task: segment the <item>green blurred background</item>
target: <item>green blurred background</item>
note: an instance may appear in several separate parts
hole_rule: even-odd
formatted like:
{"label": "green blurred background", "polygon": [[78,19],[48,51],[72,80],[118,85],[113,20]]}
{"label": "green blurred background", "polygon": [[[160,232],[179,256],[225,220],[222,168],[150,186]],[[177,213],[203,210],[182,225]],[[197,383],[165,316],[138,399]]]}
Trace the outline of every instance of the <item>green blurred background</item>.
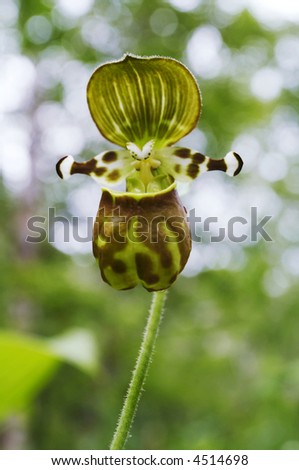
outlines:
{"label": "green blurred background", "polygon": [[[141,288],[118,293],[102,282],[88,242],[64,241],[62,223],[52,221],[52,242],[28,243],[27,219],[35,215],[48,218],[48,207],[54,207],[57,216],[79,216],[79,233],[86,235],[86,217],[94,217],[102,190],[91,179],[78,176],[65,184],[55,174],[55,162],[66,153],[87,159],[111,146],[98,132],[89,115],[86,102],[86,84],[93,69],[102,62],[120,58],[125,51],[142,55],[160,54],[180,59],[193,71],[200,84],[204,105],[199,126],[181,143],[221,159],[231,148],[241,154],[246,165],[238,178],[232,179],[223,174],[205,174],[182,192],[182,197],[188,209],[195,208],[197,217],[219,217],[212,231],[215,235],[234,216],[249,217],[251,207],[257,207],[259,220],[265,215],[273,216],[266,227],[273,241],[250,241],[250,224],[236,226],[236,235],[247,234],[247,239],[240,244],[226,238],[220,243],[210,243],[206,233],[202,243],[194,243],[192,255],[185,271],[171,288],[152,366],[128,445],[132,449],[299,449],[299,216],[299,144],[298,113],[299,43],[298,34],[299,10],[297,2],[202,0],[1,0],[0,117],[1,218],[0,231],[0,362],[0,444],[2,449],[103,449],[108,448],[140,342],[151,295]],[[203,225],[197,224],[197,233],[202,233]]]}

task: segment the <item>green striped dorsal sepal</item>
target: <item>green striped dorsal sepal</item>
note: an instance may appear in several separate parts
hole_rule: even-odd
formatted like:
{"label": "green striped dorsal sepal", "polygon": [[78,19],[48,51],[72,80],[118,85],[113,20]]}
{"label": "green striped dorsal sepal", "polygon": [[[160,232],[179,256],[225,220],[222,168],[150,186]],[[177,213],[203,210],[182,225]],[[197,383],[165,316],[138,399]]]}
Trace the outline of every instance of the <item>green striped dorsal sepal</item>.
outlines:
{"label": "green striped dorsal sepal", "polygon": [[107,63],[96,69],[89,81],[87,89],[87,98],[89,107],[93,120],[104,137],[114,143],[124,147],[129,143],[133,143],[141,149],[150,141],[154,139],[156,148],[161,148],[173,144],[187,134],[195,127],[201,113],[201,101],[200,92],[196,80],[188,69],[181,63],[174,59],[156,56],[150,57],[140,57],[127,54],[121,60]]}
{"label": "green striped dorsal sepal", "polygon": [[235,176],[239,174],[243,166],[243,162],[240,156],[235,152],[230,152],[222,159],[214,159],[204,155],[195,150],[187,148],[176,148],[169,147],[160,150],[153,156],[161,162],[159,169],[159,173],[171,175],[176,180],[184,182],[187,182],[194,179],[204,172],[217,170],[225,172],[230,176]]}
{"label": "green striped dorsal sepal", "polygon": [[186,264],[191,250],[191,240],[189,227],[186,218],[186,212],[179,199],[174,184],[157,193],[124,193],[114,192],[104,189],[94,226],[93,249],[94,255],[98,261],[103,280],[116,289],[123,290],[132,288],[141,283],[148,291],[166,290],[175,280]]}

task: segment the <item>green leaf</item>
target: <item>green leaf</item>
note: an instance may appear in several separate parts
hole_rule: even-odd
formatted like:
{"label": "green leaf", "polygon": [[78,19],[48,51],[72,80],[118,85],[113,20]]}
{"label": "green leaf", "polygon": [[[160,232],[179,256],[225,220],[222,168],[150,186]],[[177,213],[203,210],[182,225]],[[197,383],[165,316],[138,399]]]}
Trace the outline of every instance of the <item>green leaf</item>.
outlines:
{"label": "green leaf", "polygon": [[87,89],[87,98],[90,111],[94,121],[104,137],[116,144],[125,147],[128,142],[133,142],[141,148],[152,139],[156,142],[155,148],[161,148],[173,144],[191,131],[196,125],[200,115],[201,107],[200,92],[196,81],[192,74],[183,64],[176,60],[164,57],[140,57],[126,54],[120,61],[106,63],[98,68],[91,77]]}
{"label": "green leaf", "polygon": [[54,355],[39,341],[9,332],[2,332],[0,335],[0,361],[1,365],[0,372],[0,419],[4,418],[8,413],[19,411],[25,407],[41,388],[51,377],[59,365],[59,361],[58,357]]}
{"label": "green leaf", "polygon": [[46,340],[38,339],[8,331],[0,331],[0,420],[4,419],[9,414],[23,410],[29,405],[44,385],[50,380],[57,369],[62,362],[69,362],[89,373],[94,373],[96,356],[95,351],[95,345],[88,331],[76,330],[56,339]]}
{"label": "green leaf", "polygon": [[93,375],[96,373],[98,366],[97,347],[94,336],[87,330],[81,329],[73,329],[62,335],[46,341],[48,348],[62,360],[71,364],[83,370],[83,372]]}

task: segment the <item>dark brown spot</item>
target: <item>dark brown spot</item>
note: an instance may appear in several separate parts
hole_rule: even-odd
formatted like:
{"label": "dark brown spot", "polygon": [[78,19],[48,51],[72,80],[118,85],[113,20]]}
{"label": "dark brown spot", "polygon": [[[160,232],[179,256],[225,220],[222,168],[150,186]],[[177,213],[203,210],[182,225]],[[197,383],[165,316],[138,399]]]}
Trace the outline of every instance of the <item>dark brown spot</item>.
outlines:
{"label": "dark brown spot", "polygon": [[166,249],[165,249],[161,251],[160,256],[161,260],[161,264],[163,268],[169,268],[172,266],[173,258],[172,260],[172,255],[170,251]]}
{"label": "dark brown spot", "polygon": [[235,152],[233,152],[234,155],[238,162],[238,166],[234,173],[234,176],[238,175],[242,169],[243,165],[243,161],[241,157]]}
{"label": "dark brown spot", "polygon": [[115,181],[119,179],[120,175],[120,171],[118,170],[114,170],[107,175],[107,179],[109,179],[111,181]]}
{"label": "dark brown spot", "polygon": [[180,173],[181,171],[181,165],[180,164],[176,164],[174,168],[175,170],[175,172]]}
{"label": "dark brown spot", "polygon": [[63,175],[60,169],[60,167],[62,163],[67,157],[68,156],[66,156],[62,158],[57,162],[56,167],[56,171],[58,175],[61,179],[63,179]]}
{"label": "dark brown spot", "polygon": [[188,165],[187,170],[187,175],[192,178],[195,179],[199,172],[199,167],[196,163],[192,163]]}
{"label": "dark brown spot", "polygon": [[145,282],[149,285],[156,284],[160,279],[158,275],[156,274],[149,274],[145,280]]}
{"label": "dark brown spot", "polygon": [[186,148],[180,148],[175,151],[175,155],[182,158],[189,158],[190,156],[190,149]]}
{"label": "dark brown spot", "polygon": [[113,271],[117,273],[121,274],[125,272],[126,272],[127,268],[126,264],[121,260],[113,260],[112,264],[111,266]]}
{"label": "dark brown spot", "polygon": [[207,167],[207,171],[212,171],[217,170],[226,172],[227,171],[227,167],[226,163],[224,159],[219,160],[209,159],[208,162]]}
{"label": "dark brown spot", "polygon": [[175,274],[171,277],[169,281],[169,285],[170,285],[177,279],[178,273]]}
{"label": "dark brown spot", "polygon": [[110,152],[105,153],[102,158],[103,162],[108,163],[109,163],[113,162],[117,160],[117,156],[116,152],[112,151],[108,151]]}
{"label": "dark brown spot", "polygon": [[95,172],[97,163],[97,160],[94,158],[86,162],[80,163],[74,162],[71,168],[71,172],[69,173],[74,174],[78,173],[81,174],[85,174],[90,175],[90,173]]}
{"label": "dark brown spot", "polygon": [[152,260],[151,259],[149,255],[141,253],[137,253],[135,256],[135,260],[136,264],[137,274],[140,280],[144,281],[146,284],[151,285],[157,283],[159,280],[159,276],[156,274],[152,272],[153,266]]}
{"label": "dark brown spot", "polygon": [[[112,210],[113,202],[113,198],[110,192],[106,190],[105,189],[102,193],[102,197],[100,203],[100,209],[104,210],[104,215],[108,215],[106,214],[110,215],[110,211]],[[98,215],[99,217],[100,213],[98,213]],[[105,211],[107,211],[107,214],[106,213]]]}
{"label": "dark brown spot", "polygon": [[99,177],[103,175],[107,170],[107,168],[103,167],[99,167],[94,170],[95,175],[99,176]]}
{"label": "dark brown spot", "polygon": [[192,157],[192,159],[193,163],[200,164],[202,164],[205,160],[206,159],[205,155],[204,155],[200,153],[195,153]]}
{"label": "dark brown spot", "polygon": [[136,253],[135,258],[137,272],[138,276],[141,280],[145,280],[152,269],[152,261],[150,257],[146,254],[140,253]]}

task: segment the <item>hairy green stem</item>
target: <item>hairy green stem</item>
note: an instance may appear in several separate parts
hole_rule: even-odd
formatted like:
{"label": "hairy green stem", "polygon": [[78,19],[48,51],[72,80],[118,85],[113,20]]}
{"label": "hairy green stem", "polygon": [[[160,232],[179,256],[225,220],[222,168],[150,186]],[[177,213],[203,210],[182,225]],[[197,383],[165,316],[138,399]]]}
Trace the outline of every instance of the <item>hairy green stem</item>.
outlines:
{"label": "hairy green stem", "polygon": [[124,403],[116,429],[113,438],[110,448],[112,450],[123,449],[127,440],[135,415],[142,390],[147,374],[153,353],[163,311],[164,304],[166,299],[167,292],[165,289],[164,291],[154,292],[152,302],[146,327],[144,333],[140,350],[138,355],[136,364]]}

